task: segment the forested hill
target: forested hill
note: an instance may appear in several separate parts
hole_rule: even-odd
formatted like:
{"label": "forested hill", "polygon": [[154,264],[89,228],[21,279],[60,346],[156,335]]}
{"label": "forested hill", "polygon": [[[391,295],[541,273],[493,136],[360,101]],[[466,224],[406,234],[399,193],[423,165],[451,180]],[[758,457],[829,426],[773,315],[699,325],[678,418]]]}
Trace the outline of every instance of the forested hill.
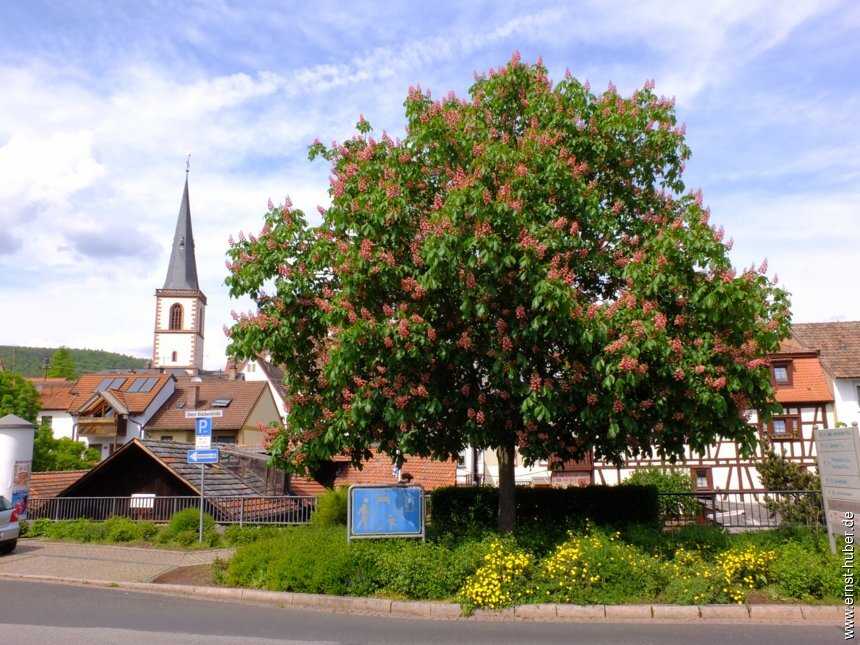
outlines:
{"label": "forested hill", "polygon": [[[43,376],[45,372],[44,359],[51,357],[58,348],[44,348],[0,345],[0,360],[6,370],[13,371],[26,377],[38,377]],[[121,354],[98,350],[70,348],[77,373],[82,374],[91,373],[106,369],[115,369],[142,368],[146,366],[147,360]]]}

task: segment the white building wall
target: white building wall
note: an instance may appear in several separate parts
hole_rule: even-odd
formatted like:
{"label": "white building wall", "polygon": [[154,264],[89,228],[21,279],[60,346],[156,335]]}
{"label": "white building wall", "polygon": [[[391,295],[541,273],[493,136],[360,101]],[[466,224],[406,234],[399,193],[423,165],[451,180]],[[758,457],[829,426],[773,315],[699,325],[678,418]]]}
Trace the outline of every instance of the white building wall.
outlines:
{"label": "white building wall", "polygon": [[[523,464],[523,460],[517,451],[515,455],[515,479],[516,485],[524,486],[537,485],[549,486],[551,479],[548,462],[542,461],[528,467]],[[498,459],[495,450],[489,449],[483,452],[484,474],[484,483],[490,485],[497,486],[499,482],[499,468]]]}
{"label": "white building wall", "polygon": [[860,391],[860,379],[856,378],[848,379],[833,379],[836,414],[837,421],[850,426],[856,423],[860,426]]}
{"label": "white building wall", "polygon": [[41,425],[43,417],[50,417],[53,436],[55,439],[64,438],[73,438],[74,430],[74,420],[67,410],[42,410],[37,418],[37,424]]}

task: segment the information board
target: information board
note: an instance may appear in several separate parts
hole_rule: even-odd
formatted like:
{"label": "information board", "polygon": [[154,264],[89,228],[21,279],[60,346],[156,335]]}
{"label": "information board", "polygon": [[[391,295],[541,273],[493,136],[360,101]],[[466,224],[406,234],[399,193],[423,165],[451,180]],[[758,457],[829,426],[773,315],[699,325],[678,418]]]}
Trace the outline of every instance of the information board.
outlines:
{"label": "information board", "polygon": [[853,532],[853,519],[860,516],[860,433],[855,425],[851,427],[828,429],[815,429],[814,436],[823,496],[826,522],[832,551],[836,548],[834,535],[844,536],[848,532]]}
{"label": "information board", "polygon": [[397,486],[381,485],[355,485],[350,487],[348,494],[348,539],[365,538],[414,537],[425,538],[425,507],[423,486],[402,484]]}

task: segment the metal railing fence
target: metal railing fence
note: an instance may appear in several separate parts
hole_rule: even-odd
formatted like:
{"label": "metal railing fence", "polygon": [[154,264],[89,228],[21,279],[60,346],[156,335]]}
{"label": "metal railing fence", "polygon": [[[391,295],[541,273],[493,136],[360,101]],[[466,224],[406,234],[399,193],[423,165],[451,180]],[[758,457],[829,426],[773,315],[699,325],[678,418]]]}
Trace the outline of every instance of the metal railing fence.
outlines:
{"label": "metal railing fence", "polygon": [[661,517],[665,526],[677,526],[693,523],[713,525],[735,531],[778,528],[788,526],[802,526],[823,531],[826,527],[822,494],[820,490],[746,491],[726,491],[718,490],[676,493],[658,493]]}
{"label": "metal railing fence", "polygon": [[[732,531],[778,528],[784,526],[804,526],[818,530],[826,528],[821,490],[751,491],[717,491],[658,493],[661,521],[668,527],[697,523],[723,527]],[[196,496],[135,497],[79,497],[49,498],[33,497],[29,499],[28,520],[47,519],[53,520],[82,519],[103,521],[115,516],[166,523],[174,513],[187,508],[199,508],[200,498]],[[205,496],[204,509],[220,524],[308,524],[318,498],[308,496]],[[428,495],[428,515],[430,510]]]}
{"label": "metal railing fence", "polygon": [[[196,496],[173,496],[169,497],[79,497],[47,498],[31,497],[29,501],[28,520],[45,519],[55,520],[84,519],[103,521],[115,516],[121,516],[136,520],[147,520],[157,522],[167,522],[176,512],[188,508],[200,508],[200,498]],[[213,516],[217,524],[307,524],[317,503],[317,497],[295,496],[205,496],[203,509]]]}

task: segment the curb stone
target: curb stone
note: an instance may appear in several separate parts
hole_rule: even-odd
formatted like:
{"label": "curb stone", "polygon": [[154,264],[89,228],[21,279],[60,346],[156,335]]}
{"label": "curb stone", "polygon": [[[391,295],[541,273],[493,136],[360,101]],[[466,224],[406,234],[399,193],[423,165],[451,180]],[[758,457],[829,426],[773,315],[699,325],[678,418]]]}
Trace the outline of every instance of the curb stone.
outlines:
{"label": "curb stone", "polygon": [[606,618],[605,605],[574,605],[560,604],[555,607],[558,619],[565,619],[575,621],[587,621],[602,620]]}
{"label": "curb stone", "polygon": [[651,605],[605,605],[605,614],[607,619],[625,619],[650,620],[653,616]]}
{"label": "curb stone", "polygon": [[658,620],[676,620],[680,619],[693,620],[699,620],[701,617],[699,607],[694,605],[683,606],[681,605],[653,605],[652,608],[653,619]]}
{"label": "curb stone", "polygon": [[494,611],[484,609],[476,610],[473,617],[462,617],[459,605],[451,603],[393,600],[378,598],[358,598],[249,589],[83,579],[41,575],[0,574],[0,579],[13,579],[81,585],[224,601],[253,603],[282,607],[299,607],[341,612],[369,613],[407,618],[516,621],[537,620],[569,622],[620,622],[659,623],[698,620],[711,622],[774,623],[805,625],[841,625],[844,618],[844,607],[833,605],[726,605],[683,606],[679,605],[574,605],[554,604],[526,605]]}
{"label": "curb stone", "polygon": [[745,605],[704,605],[699,608],[702,619],[730,619],[747,621],[750,617],[749,607]]}

